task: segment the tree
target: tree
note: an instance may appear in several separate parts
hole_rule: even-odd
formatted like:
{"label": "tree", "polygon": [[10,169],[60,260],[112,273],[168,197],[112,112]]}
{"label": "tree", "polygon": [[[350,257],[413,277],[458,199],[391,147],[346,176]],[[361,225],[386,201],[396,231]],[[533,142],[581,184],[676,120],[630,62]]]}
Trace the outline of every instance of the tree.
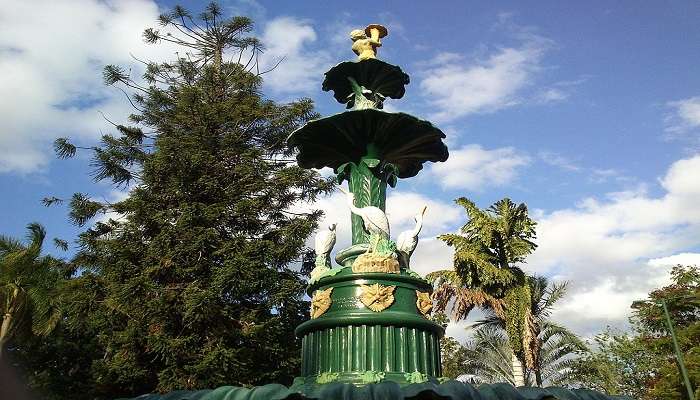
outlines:
{"label": "tree", "polygon": [[62,278],[60,266],[61,262],[53,257],[41,255],[42,248],[46,233],[45,229],[37,223],[32,223],[27,226],[28,231],[27,244],[6,236],[0,236],[0,311],[2,315],[2,323],[0,327],[0,359],[8,342],[25,332],[30,328],[29,332],[41,336],[49,334],[54,328],[61,317],[55,301],[55,295]]}
{"label": "tree", "polygon": [[633,306],[635,310],[631,319],[632,331],[628,333],[603,332],[596,337],[593,351],[576,360],[573,366],[573,375],[578,378],[571,385],[583,385],[612,394],[620,394],[643,400],[669,399],[684,399],[688,397],[683,381],[680,375],[668,328],[664,327],[664,315],[659,300],[666,299],[692,386],[696,392],[695,396],[700,395],[698,388],[700,381],[700,268],[679,266],[673,268],[671,273],[672,281],[670,285],[650,292],[649,301],[635,302]]}
{"label": "tree", "polygon": [[585,353],[579,358],[572,361],[572,379],[568,382],[569,386],[588,388],[613,395],[626,395],[636,399],[648,399],[648,385],[654,374],[652,366],[655,356],[647,351],[642,341],[633,335],[616,332],[609,329],[594,338],[591,352]]}
{"label": "tree", "polygon": [[[530,309],[536,334],[536,347],[533,351],[533,367],[523,370],[524,383],[529,385],[558,384],[567,383],[571,373],[571,364],[577,355],[587,350],[583,342],[572,332],[549,319],[555,303],[565,295],[567,285],[563,283],[549,283],[545,277],[528,277],[531,297]],[[487,309],[484,318],[471,325],[473,337],[464,347],[450,348],[454,353],[447,358],[451,361],[459,357],[458,375],[465,374],[473,378],[477,382],[494,383],[503,381],[516,384],[512,366],[513,353],[505,331],[505,322],[491,310]]]}
{"label": "tree", "polygon": [[[527,279],[531,298],[530,303],[531,326],[534,339],[531,343],[532,366],[526,369],[526,376],[532,375],[532,383],[541,387],[545,381],[551,384],[565,382],[568,377],[570,360],[573,355],[587,350],[585,344],[579,339],[577,335],[550,319],[555,303],[565,296],[568,284],[554,282],[550,284],[548,278],[541,276],[528,276]],[[506,326],[505,321],[489,309],[483,319],[476,322],[473,327],[490,327],[505,330]]]}
{"label": "tree", "polygon": [[507,382],[515,386],[521,386],[530,382],[529,375],[526,370],[524,377],[524,382],[520,384],[516,381],[512,363],[513,355],[508,339],[503,330],[494,326],[486,325],[474,330],[472,339],[465,345],[466,361],[463,368],[463,373],[471,377],[471,380],[477,383],[490,383]]}
{"label": "tree", "polygon": [[689,394],[680,373],[680,365],[676,355],[671,334],[667,325],[662,303],[665,303],[678,343],[688,376],[690,386],[695,398],[700,397],[700,268],[693,266],[687,267],[678,265],[671,270],[671,284],[651,292],[648,300],[633,303],[634,317],[643,328],[643,338],[657,356],[658,376],[651,384],[650,394],[659,399],[689,398]]}
{"label": "tree", "polygon": [[[334,187],[316,172],[297,167],[285,140],[294,129],[316,115],[309,99],[281,105],[265,99],[260,92],[263,71],[259,71],[257,61],[262,45],[248,34],[253,24],[247,17],[224,18],[218,5],[210,4],[197,20],[181,7],[159,17],[162,28],[145,30],[144,39],[150,43],[171,42],[183,48],[175,62],[146,62],[143,84],[115,65],[104,69],[105,83],[121,88],[136,110],[129,125],[115,124],[115,134],[104,135],[99,145],[85,149],[92,152],[95,180],[129,188],[128,198],[110,205],[77,192],[70,201],[70,219],[79,226],[89,226],[79,237],[79,250],[72,262],[84,272],[74,288],[85,294],[72,305],[74,318],[66,324],[72,329],[97,332],[104,356],[93,361],[92,372],[98,392],[113,396],[232,385],[249,385],[275,382],[290,383],[299,365],[299,344],[292,329],[307,317],[308,304],[303,298],[304,278],[297,265],[309,254],[304,242],[314,230],[321,212],[302,213],[292,211],[297,204],[313,201]],[[54,143],[59,157],[72,157],[79,148],[64,137]],[[109,212],[119,216],[89,224],[97,214]]]}
{"label": "tree", "polygon": [[[513,368],[532,367],[534,360],[533,350],[535,337],[530,310],[530,294],[526,276],[519,266],[535,248],[535,222],[529,218],[526,204],[515,205],[510,199],[500,200],[485,210],[481,210],[471,200],[460,198],[455,202],[464,207],[470,220],[461,228],[460,234],[446,234],[438,237],[454,248],[454,269],[433,272],[427,276],[435,286],[436,309],[443,312],[450,304],[453,316],[457,319],[465,319],[474,307],[489,309],[505,322],[509,343],[514,352]],[[517,384],[525,384],[519,379]]]}
{"label": "tree", "polygon": [[[456,379],[464,374],[464,366],[467,360],[464,347],[455,339],[449,336],[444,336],[440,341],[441,362],[442,370],[442,376],[451,379]],[[441,312],[433,314],[433,321],[441,325],[443,329],[447,328],[449,320],[446,314]]]}

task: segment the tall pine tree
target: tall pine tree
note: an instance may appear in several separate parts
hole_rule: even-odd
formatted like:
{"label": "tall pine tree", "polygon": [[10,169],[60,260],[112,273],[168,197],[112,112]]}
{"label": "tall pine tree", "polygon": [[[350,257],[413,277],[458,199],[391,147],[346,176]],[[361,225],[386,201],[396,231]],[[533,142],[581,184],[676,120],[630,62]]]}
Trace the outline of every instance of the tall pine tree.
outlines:
{"label": "tall pine tree", "polygon": [[[307,304],[303,299],[304,279],[297,265],[309,253],[304,242],[314,230],[321,212],[293,213],[296,204],[311,201],[332,190],[332,184],[313,171],[300,169],[293,160],[285,141],[291,132],[314,116],[312,101],[305,99],[288,104],[277,104],[260,94],[263,74],[256,61],[263,46],[249,35],[253,23],[245,17],[224,18],[218,5],[210,4],[197,19],[180,6],[159,18],[161,29],[146,29],[143,37],[150,43],[171,42],[183,48],[175,61],[166,63],[144,62],[146,73],[138,80],[116,65],[104,68],[105,81],[122,89],[136,110],[129,126],[114,125],[115,133],[103,136],[100,145],[91,148],[94,179],[129,188],[128,198],[112,204],[101,202],[79,193],[70,200],[70,219],[79,226],[90,226],[79,236],[79,251],[72,262],[82,273],[75,288],[90,293],[73,302],[71,329],[94,331],[104,352],[94,363],[92,374],[101,391],[112,396],[231,385],[248,385],[274,382],[289,383],[298,371],[299,343],[293,339],[295,326],[307,316]],[[72,157],[79,148],[63,137],[54,144],[59,157]],[[110,211],[120,216],[92,224],[94,216]]]}

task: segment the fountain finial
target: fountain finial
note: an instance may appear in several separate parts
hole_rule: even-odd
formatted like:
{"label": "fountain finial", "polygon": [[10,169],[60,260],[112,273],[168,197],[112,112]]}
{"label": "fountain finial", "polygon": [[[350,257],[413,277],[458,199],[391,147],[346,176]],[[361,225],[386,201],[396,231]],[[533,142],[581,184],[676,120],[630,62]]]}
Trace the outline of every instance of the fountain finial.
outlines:
{"label": "fountain finial", "polygon": [[376,58],[377,52],[377,48],[382,45],[380,39],[384,37],[388,34],[386,27],[378,24],[370,24],[363,30],[357,29],[350,32],[350,37],[353,42],[352,49],[358,56],[359,61]]}

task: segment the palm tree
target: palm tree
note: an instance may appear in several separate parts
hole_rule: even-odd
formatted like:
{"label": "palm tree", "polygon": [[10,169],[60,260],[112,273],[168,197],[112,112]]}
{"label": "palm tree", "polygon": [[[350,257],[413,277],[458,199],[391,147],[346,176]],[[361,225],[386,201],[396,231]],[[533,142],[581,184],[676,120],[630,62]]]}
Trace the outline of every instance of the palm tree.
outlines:
{"label": "palm tree", "polygon": [[[523,366],[532,368],[534,360],[533,352],[535,335],[530,310],[530,293],[525,274],[519,266],[535,248],[535,222],[529,218],[526,204],[517,205],[507,198],[498,201],[485,210],[481,210],[471,200],[460,198],[455,202],[464,207],[469,218],[458,234],[440,235],[440,239],[455,248],[453,269],[433,272],[427,276],[435,287],[434,295],[436,310],[443,311],[450,306],[454,319],[465,319],[475,306],[491,311],[505,323],[508,340],[514,354],[512,361],[513,370],[523,370]],[[515,385],[524,385],[524,380],[516,374]]]}
{"label": "palm tree", "polygon": [[[461,372],[470,378],[473,383],[489,383],[506,382],[517,385],[511,361],[513,353],[504,330],[496,326],[490,325],[484,325],[475,329],[473,338],[467,343],[463,352],[466,358]],[[549,384],[561,384],[566,383],[573,373],[571,367],[574,359],[572,356],[578,352],[585,350],[585,347],[575,335],[570,336],[554,334],[555,329],[542,335],[543,345],[538,352],[540,363],[537,370],[526,369],[523,373],[524,384],[541,386],[543,381]]]}
{"label": "palm tree", "polygon": [[[530,307],[532,334],[535,339],[530,343],[534,346],[530,350],[533,359],[532,366],[525,371],[525,378],[534,378],[534,384],[541,387],[544,381],[553,384],[562,383],[569,377],[572,355],[587,350],[585,344],[573,333],[566,328],[557,324],[549,319],[555,303],[565,296],[567,289],[567,282],[558,283],[554,281],[551,285],[546,277],[536,276],[527,278],[531,298]],[[485,328],[502,332],[507,328],[504,320],[491,310],[487,310],[485,317],[472,325],[478,332]]]}
{"label": "palm tree", "polygon": [[[465,347],[463,351],[466,356],[466,361],[462,371],[469,379],[473,383],[488,383],[507,382],[515,386],[518,386],[513,372],[512,363],[513,352],[508,342],[508,338],[502,330],[491,326],[484,326],[484,327],[474,330],[474,334],[470,341],[466,343]],[[525,385],[524,381],[520,386]]]}
{"label": "palm tree", "polygon": [[24,245],[18,240],[0,235],[0,311],[2,315],[2,323],[0,327],[0,357],[5,346],[10,339],[14,337],[25,327],[31,327],[31,331],[36,335],[48,335],[56,325],[60,316],[54,294],[62,276],[59,266],[62,262],[49,256],[41,256],[41,250],[46,233],[43,227],[37,223],[28,224],[28,244]]}

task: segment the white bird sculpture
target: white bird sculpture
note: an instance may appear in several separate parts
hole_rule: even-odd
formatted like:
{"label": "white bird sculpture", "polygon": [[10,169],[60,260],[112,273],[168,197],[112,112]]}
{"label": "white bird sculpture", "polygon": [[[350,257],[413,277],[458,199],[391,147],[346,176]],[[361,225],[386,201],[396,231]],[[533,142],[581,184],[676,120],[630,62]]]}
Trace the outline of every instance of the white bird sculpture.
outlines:
{"label": "white bird sculpture", "polygon": [[346,196],[348,205],[352,213],[361,216],[365,230],[371,234],[376,236],[377,238],[383,235],[389,239],[390,231],[389,223],[385,213],[379,208],[374,206],[370,206],[359,208],[354,205],[354,194],[345,190],[344,188],[340,187],[340,189]]}
{"label": "white bird sculpture", "polygon": [[310,274],[310,283],[317,281],[324,273],[330,270],[330,254],[336,242],[336,223],[332,223],[328,228],[328,230],[323,230],[318,233],[315,238],[315,251],[316,253],[315,266]]}
{"label": "white bird sculpture", "polygon": [[422,228],[424,215],[427,209],[427,205],[422,207],[420,212],[413,217],[416,223],[415,228],[403,232],[398,236],[396,248],[403,258],[405,267],[409,266],[410,258],[418,243],[418,236]]}
{"label": "white bird sculpture", "polygon": [[317,267],[322,259],[324,267],[325,266],[330,257],[330,253],[332,250],[336,242],[336,223],[332,223],[334,224],[329,225],[328,230],[323,230],[318,233],[315,238],[315,248],[317,263],[316,261]]}

